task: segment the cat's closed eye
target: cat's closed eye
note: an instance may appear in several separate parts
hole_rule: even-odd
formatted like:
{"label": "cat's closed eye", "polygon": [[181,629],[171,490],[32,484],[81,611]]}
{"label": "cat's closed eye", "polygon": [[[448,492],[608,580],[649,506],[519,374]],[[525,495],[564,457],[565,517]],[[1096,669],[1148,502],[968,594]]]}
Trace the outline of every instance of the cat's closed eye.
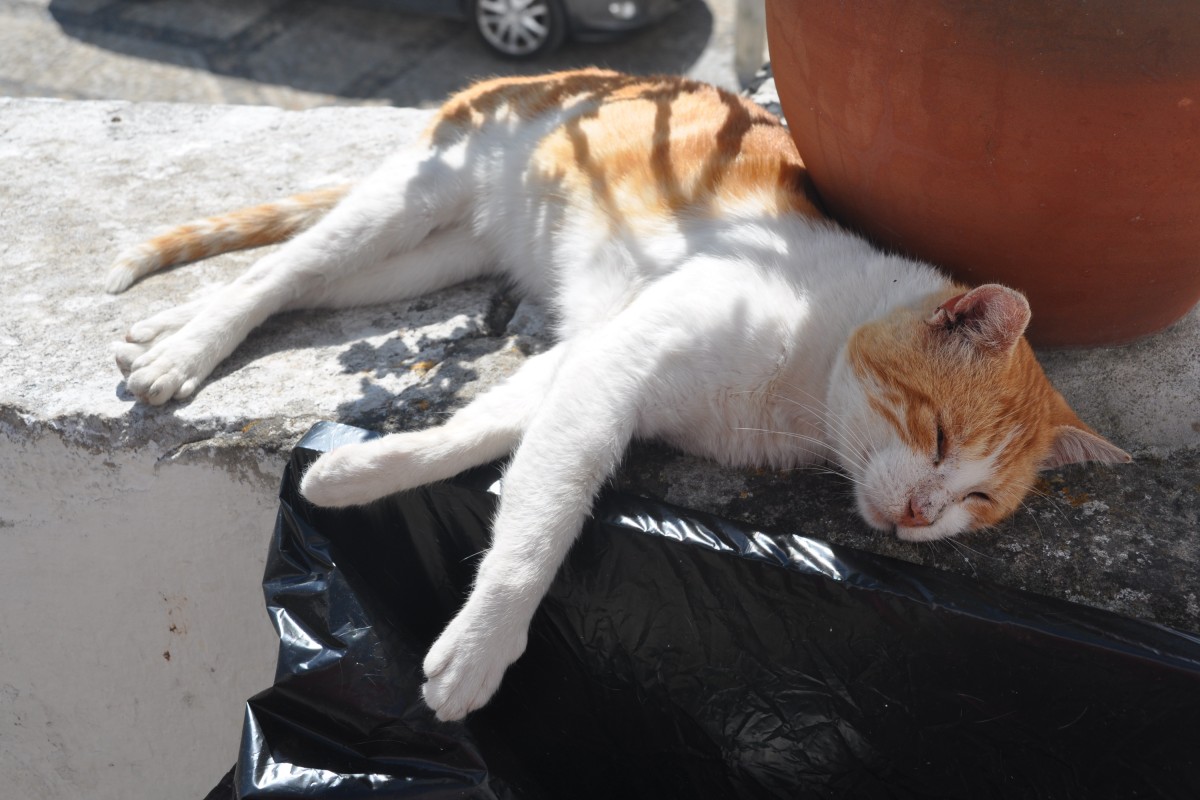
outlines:
{"label": "cat's closed eye", "polygon": [[975,500],[987,503],[992,503],[992,497],[987,493],[979,491],[974,491],[966,494],[966,499]]}
{"label": "cat's closed eye", "polygon": [[934,459],[934,465],[940,464],[944,460],[945,452],[945,433],[942,425],[939,421],[936,426],[936,447]]}

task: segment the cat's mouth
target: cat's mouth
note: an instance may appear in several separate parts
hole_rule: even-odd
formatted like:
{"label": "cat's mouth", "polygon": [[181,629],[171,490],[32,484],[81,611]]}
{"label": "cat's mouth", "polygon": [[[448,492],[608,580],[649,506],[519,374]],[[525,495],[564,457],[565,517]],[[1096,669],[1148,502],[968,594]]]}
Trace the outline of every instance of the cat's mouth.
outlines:
{"label": "cat's mouth", "polygon": [[878,509],[869,499],[863,499],[859,504],[861,515],[872,528],[895,536],[900,540],[910,542],[927,542],[947,538],[961,532],[962,528],[942,515],[925,525],[913,526],[903,525],[895,518]]}

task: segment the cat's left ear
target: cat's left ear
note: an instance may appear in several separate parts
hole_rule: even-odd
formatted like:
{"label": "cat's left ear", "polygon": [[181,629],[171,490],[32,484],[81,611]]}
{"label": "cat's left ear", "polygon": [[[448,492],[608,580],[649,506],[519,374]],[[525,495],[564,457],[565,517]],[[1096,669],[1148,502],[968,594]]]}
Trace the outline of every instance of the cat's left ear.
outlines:
{"label": "cat's left ear", "polygon": [[950,298],[942,303],[926,321],[930,327],[947,331],[949,335],[962,337],[983,351],[1000,355],[1009,353],[1023,334],[1032,316],[1028,302],[1020,292],[998,284],[986,284]]}
{"label": "cat's left ear", "polygon": [[1054,441],[1050,452],[1040,465],[1041,469],[1050,469],[1070,464],[1092,461],[1107,464],[1130,463],[1133,459],[1128,453],[1099,436],[1085,429],[1069,424],[1057,426]]}

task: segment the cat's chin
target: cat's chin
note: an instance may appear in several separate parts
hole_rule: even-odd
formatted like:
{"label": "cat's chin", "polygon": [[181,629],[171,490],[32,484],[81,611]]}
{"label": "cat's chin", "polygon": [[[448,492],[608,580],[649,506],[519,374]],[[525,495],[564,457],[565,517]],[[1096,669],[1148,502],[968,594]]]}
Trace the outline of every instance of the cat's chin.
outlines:
{"label": "cat's chin", "polygon": [[895,530],[897,539],[909,542],[931,542],[951,537],[963,531],[958,528],[935,524],[930,526],[912,527],[897,526]]}

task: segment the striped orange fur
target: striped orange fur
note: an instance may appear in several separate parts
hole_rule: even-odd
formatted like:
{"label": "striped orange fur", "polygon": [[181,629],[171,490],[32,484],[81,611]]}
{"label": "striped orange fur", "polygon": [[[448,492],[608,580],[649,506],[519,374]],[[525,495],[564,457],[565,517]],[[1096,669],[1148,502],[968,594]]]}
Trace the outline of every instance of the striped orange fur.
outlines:
{"label": "striped orange fur", "polygon": [[144,276],[160,270],[229,252],[280,243],[314,224],[345,196],[351,186],[347,184],[298,194],[288,198],[241,209],[183,224],[137,245],[122,253],[112,267],[106,289],[114,293],[122,291]]}
{"label": "striped orange fur", "polygon": [[454,96],[443,108],[427,133],[434,146],[447,146],[501,116],[513,114],[530,121],[562,108],[573,109],[565,123],[547,134],[533,157],[536,170],[568,191],[593,197],[601,210],[615,220],[676,214],[719,214],[752,199],[757,209],[820,216],[806,170],[791,138],[778,119],[749,100],[713,86],[676,77],[642,77],[595,69],[524,78],[505,78],[482,82]]}

